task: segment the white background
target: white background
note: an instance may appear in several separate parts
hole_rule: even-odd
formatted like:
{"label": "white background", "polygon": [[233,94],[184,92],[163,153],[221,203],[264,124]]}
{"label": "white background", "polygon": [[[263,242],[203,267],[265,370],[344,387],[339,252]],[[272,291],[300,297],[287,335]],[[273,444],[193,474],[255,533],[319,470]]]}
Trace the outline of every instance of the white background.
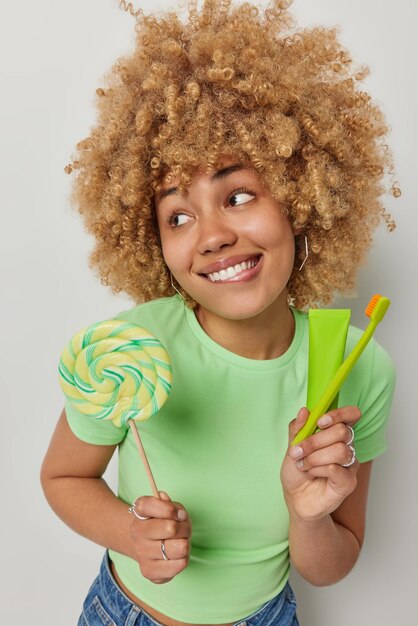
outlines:
{"label": "white background", "polygon": [[[33,2],[3,2],[0,10],[1,134],[1,305],[2,325],[0,391],[2,399],[0,553],[3,562],[0,607],[0,624],[43,626],[75,626],[86,591],[96,574],[103,550],[69,530],[49,509],[39,485],[39,468],[64,400],[57,382],[57,364],[60,352],[72,334],[88,324],[109,317],[134,304],[126,298],[112,296],[87,267],[87,258],[93,242],[83,231],[79,217],[69,204],[70,179],[63,171],[78,140],[84,137],[93,123],[95,91],[103,74],[118,56],[131,50],[134,34],[134,19],[118,9],[118,0],[74,0],[65,3],[48,0]],[[396,157],[396,175],[404,191],[400,201],[387,197],[387,206],[397,219],[398,229],[390,235],[383,226],[378,231],[367,267],[360,273],[357,299],[336,301],[336,306],[352,307],[354,323],[364,328],[366,321],[362,311],[372,293],[381,292],[394,301],[376,337],[395,359],[398,375],[397,390],[388,432],[389,449],[374,465],[369,503],[366,541],[359,563],[347,578],[333,587],[317,589],[293,575],[302,626],[392,626],[412,621],[417,585],[417,421],[415,410],[417,333],[416,328],[417,221],[416,122],[418,116],[416,81],[418,76],[416,35],[417,9],[413,0],[340,0],[296,0],[294,11],[301,25],[341,25],[341,39],[359,62],[366,62],[373,71],[365,86],[383,108],[393,129],[390,141]],[[149,0],[141,3],[146,13],[157,6]],[[108,477],[115,486],[115,466],[113,461]],[[171,2],[160,0],[157,7],[176,7]]]}

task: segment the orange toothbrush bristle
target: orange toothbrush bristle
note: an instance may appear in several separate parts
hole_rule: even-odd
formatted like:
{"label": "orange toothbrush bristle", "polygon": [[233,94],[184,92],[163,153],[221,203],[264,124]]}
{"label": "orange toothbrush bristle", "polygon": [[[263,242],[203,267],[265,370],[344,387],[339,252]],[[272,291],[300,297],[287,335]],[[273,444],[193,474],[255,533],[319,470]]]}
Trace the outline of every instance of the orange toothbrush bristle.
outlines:
{"label": "orange toothbrush bristle", "polygon": [[382,296],[380,295],[382,294],[375,294],[370,300],[365,310],[365,314],[369,317],[370,317],[377,303]]}

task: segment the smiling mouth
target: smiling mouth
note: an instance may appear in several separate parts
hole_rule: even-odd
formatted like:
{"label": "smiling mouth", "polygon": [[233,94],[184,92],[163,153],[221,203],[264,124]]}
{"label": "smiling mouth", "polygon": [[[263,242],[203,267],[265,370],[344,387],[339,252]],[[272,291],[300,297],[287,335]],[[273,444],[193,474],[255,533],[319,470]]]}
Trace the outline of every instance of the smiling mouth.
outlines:
{"label": "smiling mouth", "polygon": [[233,265],[225,269],[220,270],[219,272],[215,272],[207,274],[203,274],[204,277],[208,279],[212,282],[225,282],[235,278],[244,272],[247,272],[257,266],[260,260],[261,255],[257,256],[249,259],[238,264]]}

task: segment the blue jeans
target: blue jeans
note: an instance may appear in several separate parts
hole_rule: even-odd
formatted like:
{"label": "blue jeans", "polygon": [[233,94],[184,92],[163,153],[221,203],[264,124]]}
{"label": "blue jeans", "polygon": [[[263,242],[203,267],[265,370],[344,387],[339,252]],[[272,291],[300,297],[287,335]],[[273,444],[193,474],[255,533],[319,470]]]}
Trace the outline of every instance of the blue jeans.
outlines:
{"label": "blue jeans", "polygon": [[[120,588],[114,578],[111,571],[107,551],[102,562],[99,574],[93,583],[84,602],[82,614],[78,622],[78,626],[161,626],[161,623],[150,616],[140,607],[131,601]],[[251,615],[236,622],[233,626],[299,626],[296,614],[296,604],[294,595],[290,585],[286,584],[283,590],[274,598],[268,602],[260,609]]]}

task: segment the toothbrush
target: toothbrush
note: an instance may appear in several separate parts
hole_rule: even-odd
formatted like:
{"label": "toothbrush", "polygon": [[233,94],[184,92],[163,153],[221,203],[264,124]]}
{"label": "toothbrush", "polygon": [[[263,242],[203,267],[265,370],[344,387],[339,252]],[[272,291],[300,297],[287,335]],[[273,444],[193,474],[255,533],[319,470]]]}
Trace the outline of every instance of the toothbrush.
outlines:
{"label": "toothbrush", "polygon": [[390,300],[376,293],[371,299],[364,313],[370,318],[370,322],[354,348],[339,368],[319,400],[310,413],[307,421],[292,441],[292,445],[299,443],[314,433],[317,428],[317,421],[327,410],[371,338],[379,322],[381,322],[386,312],[390,305]]}

